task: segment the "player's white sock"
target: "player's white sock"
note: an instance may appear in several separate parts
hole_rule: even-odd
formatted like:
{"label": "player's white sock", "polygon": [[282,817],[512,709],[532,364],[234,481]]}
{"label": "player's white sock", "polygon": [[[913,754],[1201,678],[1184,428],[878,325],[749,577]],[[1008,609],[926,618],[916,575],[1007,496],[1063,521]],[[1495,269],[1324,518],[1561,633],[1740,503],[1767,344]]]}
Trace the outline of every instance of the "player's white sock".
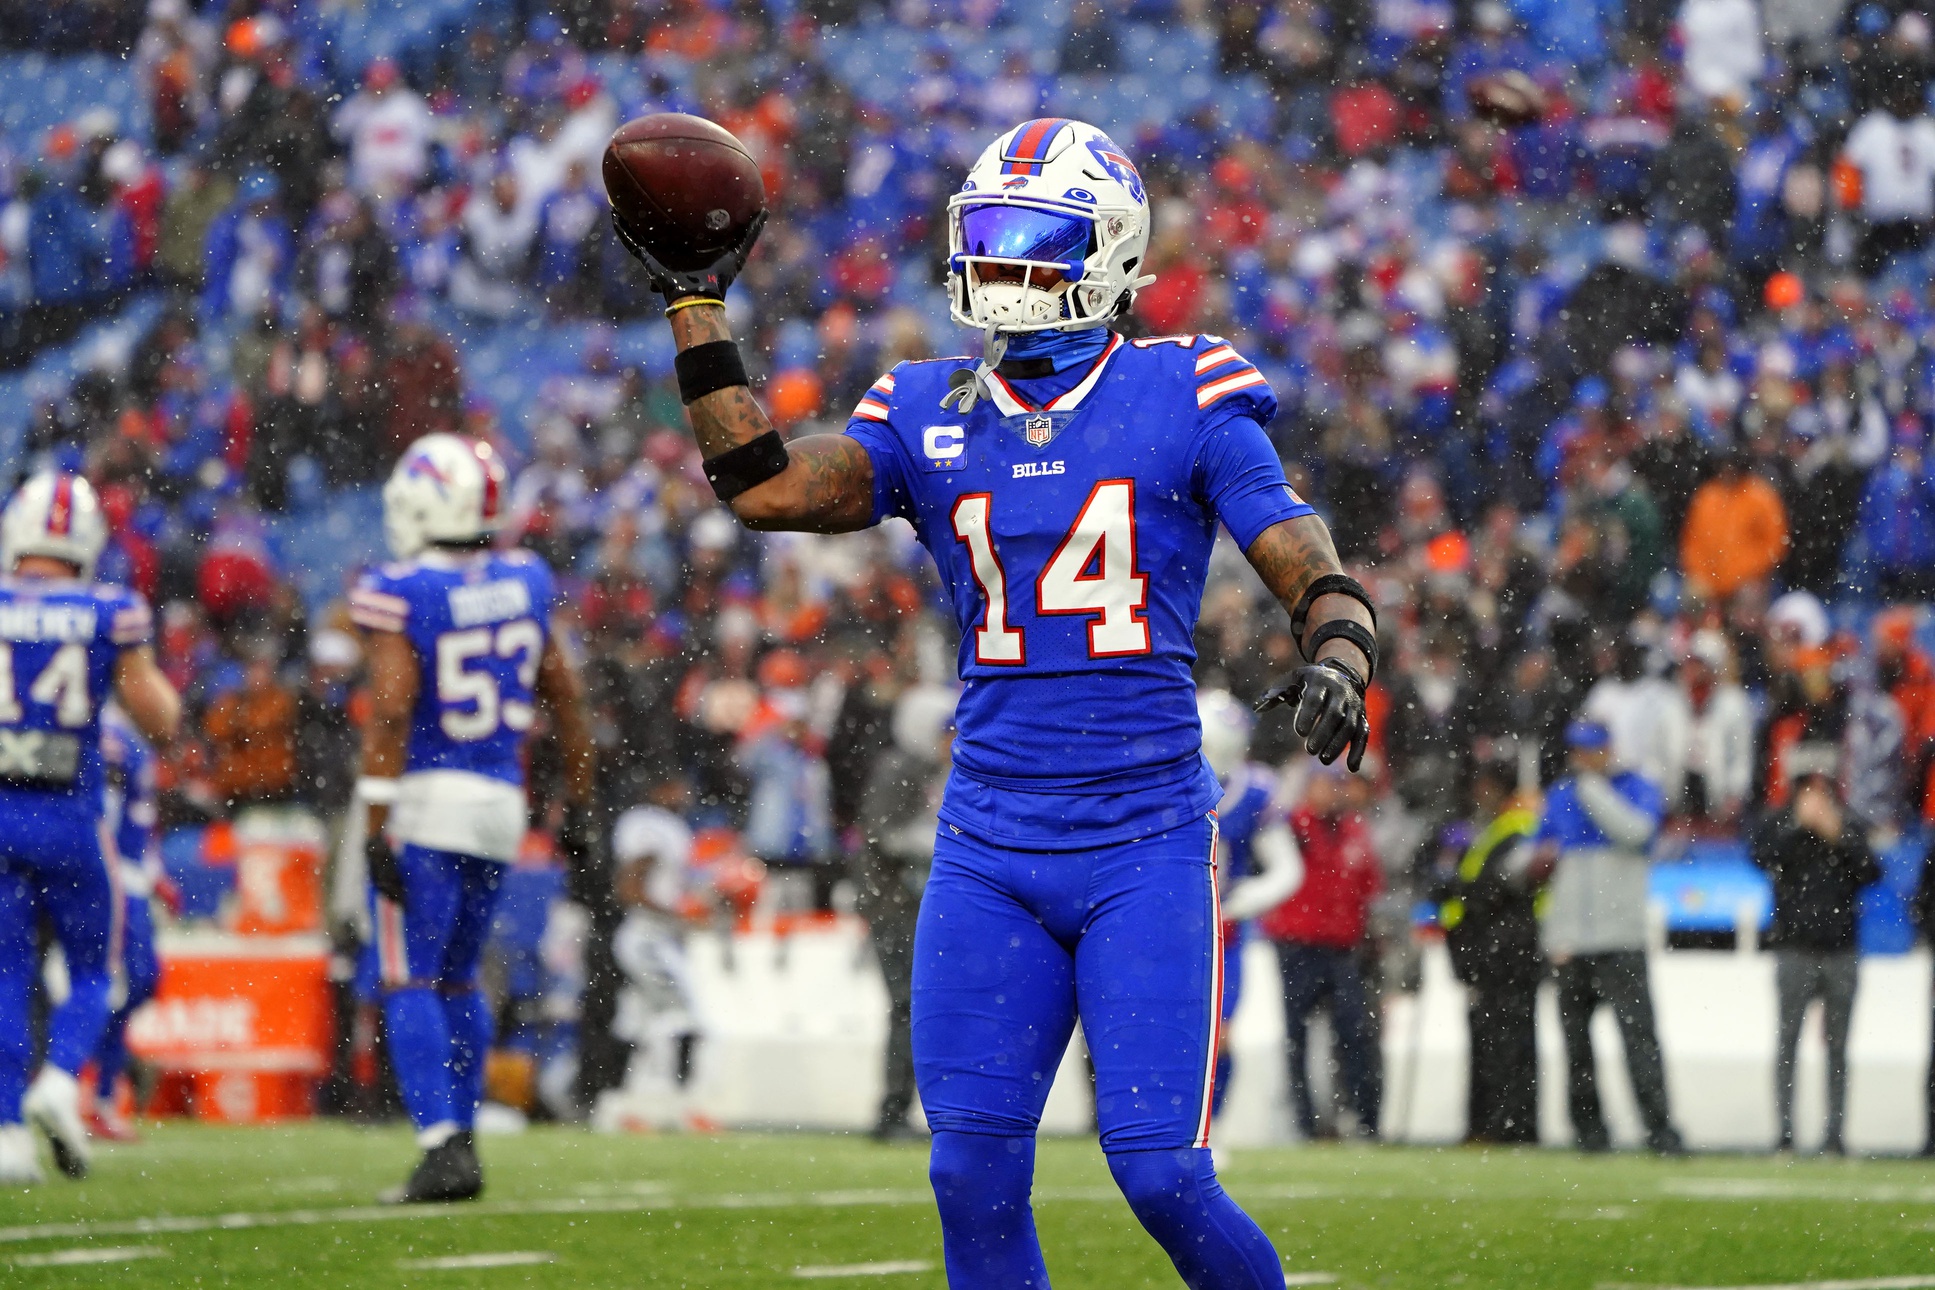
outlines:
{"label": "player's white sock", "polygon": [[48,1138],[62,1171],[72,1177],[79,1177],[85,1174],[91,1155],[88,1137],[80,1112],[80,1087],[76,1077],[51,1063],[42,1067],[23,1099],[22,1108],[27,1121],[42,1131]]}
{"label": "player's white sock", "polygon": [[426,1151],[432,1150],[442,1145],[458,1133],[460,1127],[456,1122],[447,1120],[435,1123],[419,1131],[416,1136],[419,1147]]}
{"label": "player's white sock", "polygon": [[45,1178],[31,1131],[23,1124],[0,1125],[0,1187],[25,1187],[43,1183]]}

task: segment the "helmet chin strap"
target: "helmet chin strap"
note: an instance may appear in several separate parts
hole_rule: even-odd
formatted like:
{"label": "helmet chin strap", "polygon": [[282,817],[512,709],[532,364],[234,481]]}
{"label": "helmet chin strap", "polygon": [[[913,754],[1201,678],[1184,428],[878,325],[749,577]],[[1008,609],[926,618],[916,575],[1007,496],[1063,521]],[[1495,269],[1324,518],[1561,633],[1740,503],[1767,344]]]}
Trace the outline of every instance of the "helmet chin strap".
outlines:
{"label": "helmet chin strap", "polygon": [[957,403],[959,412],[965,416],[984,397],[992,400],[990,379],[1006,353],[1010,337],[991,325],[985,330],[983,340],[983,359],[977,367],[971,370],[957,370],[950,379],[950,388],[940,401],[942,408]]}

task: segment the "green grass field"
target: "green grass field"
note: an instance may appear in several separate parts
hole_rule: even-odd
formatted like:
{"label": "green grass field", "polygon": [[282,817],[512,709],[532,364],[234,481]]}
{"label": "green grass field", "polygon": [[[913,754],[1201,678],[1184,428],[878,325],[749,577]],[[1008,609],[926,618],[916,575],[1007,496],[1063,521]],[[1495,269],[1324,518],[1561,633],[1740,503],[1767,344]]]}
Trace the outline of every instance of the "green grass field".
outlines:
{"label": "green grass field", "polygon": [[[145,1286],[766,1287],[813,1283],[922,1290],[941,1286],[938,1227],[924,1183],[924,1149],[835,1136],[732,1135],[716,1138],[607,1138],[561,1128],[483,1142],[491,1189],[483,1203],[451,1209],[381,1210],[369,1199],[406,1170],[413,1152],[405,1130],[318,1126],[242,1131],[170,1126],[151,1130],[142,1144],[102,1152],[92,1179],[0,1195],[0,1286]],[[1319,1148],[1236,1152],[1223,1177],[1275,1241],[1295,1284],[1382,1287],[1725,1287],[1851,1281],[1883,1290],[1935,1285],[1935,1168],[1920,1162],[1713,1157],[1674,1161],[1530,1151]],[[1042,1146],[1036,1210],[1058,1290],[1177,1286],[1176,1277],[1115,1196],[1093,1142],[1056,1140]]]}

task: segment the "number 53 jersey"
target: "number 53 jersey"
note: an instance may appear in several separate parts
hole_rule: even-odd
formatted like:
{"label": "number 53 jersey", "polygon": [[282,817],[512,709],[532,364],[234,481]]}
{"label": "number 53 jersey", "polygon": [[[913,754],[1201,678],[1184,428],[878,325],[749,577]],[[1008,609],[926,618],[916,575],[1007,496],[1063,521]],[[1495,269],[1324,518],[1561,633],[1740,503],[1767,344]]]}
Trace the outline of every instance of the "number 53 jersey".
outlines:
{"label": "number 53 jersey", "polygon": [[365,571],[349,595],[351,619],[367,631],[398,633],[408,638],[419,665],[419,682],[403,775],[388,831],[396,841],[493,860],[514,860],[526,826],[524,743],[535,717],[537,680],[550,629],[555,594],[552,573],[532,553],[432,550],[414,558]]}
{"label": "number 53 jersey", "polygon": [[1076,385],[1038,407],[1022,385],[992,375],[990,395],[965,414],[940,404],[968,359],[903,363],[871,387],[845,430],[868,450],[875,472],[874,521],[895,515],[911,522],[938,566],[962,633],[955,769],[941,810],[944,825],[1003,844],[1056,851],[1150,835],[1202,818],[1221,794],[1202,757],[1192,677],[1193,637],[1218,520],[1244,549],[1273,524],[1312,512],[1291,490],[1264,430],[1277,405],[1262,374],[1217,337],[1185,336],[1128,341],[1115,336]]}

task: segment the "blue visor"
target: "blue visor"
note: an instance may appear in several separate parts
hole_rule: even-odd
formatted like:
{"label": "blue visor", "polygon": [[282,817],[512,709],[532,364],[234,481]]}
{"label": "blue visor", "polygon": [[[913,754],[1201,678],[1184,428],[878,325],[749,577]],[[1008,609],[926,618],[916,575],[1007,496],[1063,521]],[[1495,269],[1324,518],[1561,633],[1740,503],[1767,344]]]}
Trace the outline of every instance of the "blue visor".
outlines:
{"label": "blue visor", "polygon": [[1058,265],[1071,274],[1079,273],[1088,254],[1092,233],[1092,221],[1086,217],[1012,205],[992,204],[968,208],[961,213],[961,258],[985,258],[1028,261]]}

